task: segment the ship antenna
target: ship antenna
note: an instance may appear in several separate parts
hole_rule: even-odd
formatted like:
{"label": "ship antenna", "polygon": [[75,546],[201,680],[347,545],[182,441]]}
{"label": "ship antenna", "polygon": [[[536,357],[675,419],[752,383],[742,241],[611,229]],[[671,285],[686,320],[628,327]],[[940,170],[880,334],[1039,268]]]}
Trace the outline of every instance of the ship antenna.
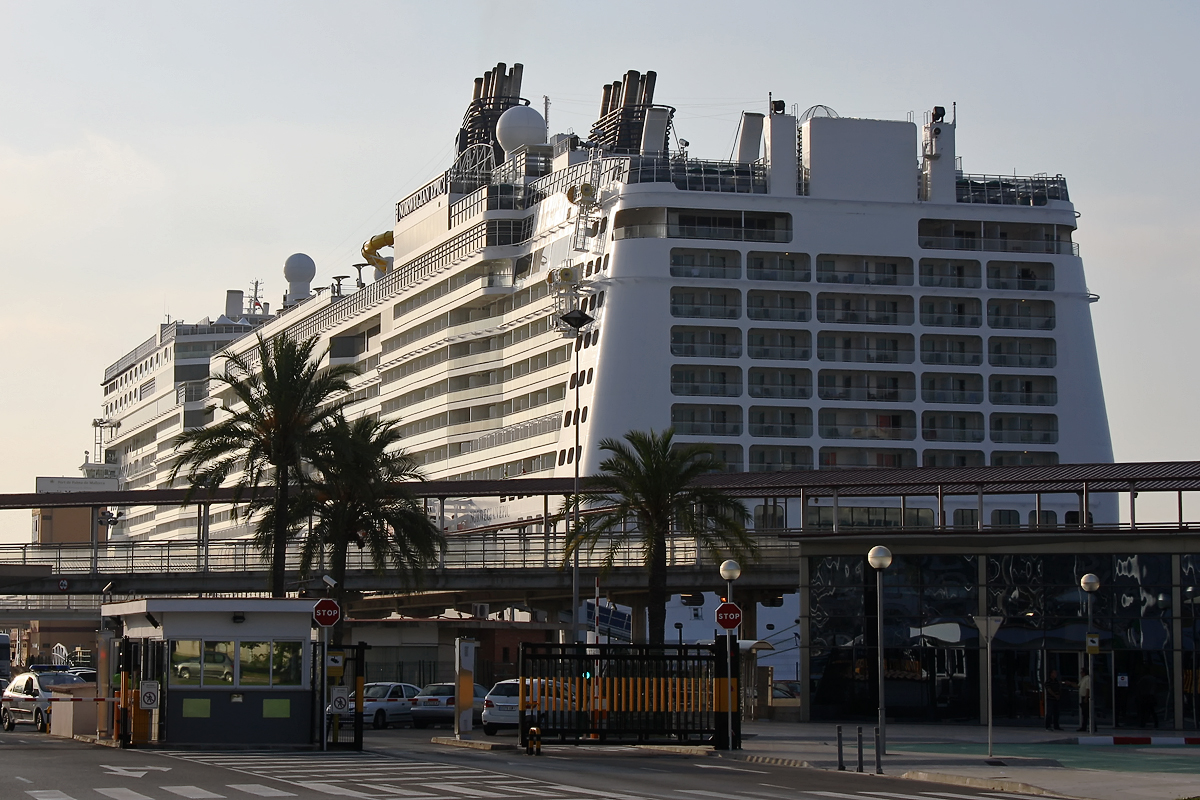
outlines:
{"label": "ship antenna", "polygon": [[549,141],[550,133],[550,111],[551,101],[548,95],[543,95],[544,105],[544,115],[543,115],[546,127],[546,140]]}

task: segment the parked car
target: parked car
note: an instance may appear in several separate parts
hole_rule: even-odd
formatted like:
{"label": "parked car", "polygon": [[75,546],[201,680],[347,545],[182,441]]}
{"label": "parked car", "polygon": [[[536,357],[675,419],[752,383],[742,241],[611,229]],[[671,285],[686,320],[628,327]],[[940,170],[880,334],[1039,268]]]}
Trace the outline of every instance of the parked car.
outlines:
{"label": "parked car", "polygon": [[[369,721],[375,729],[385,729],[389,724],[396,725],[413,722],[411,712],[414,698],[420,691],[420,687],[411,684],[392,682],[377,682],[364,685],[364,720]],[[349,713],[356,713],[357,699],[353,693],[350,698]],[[332,708],[327,706],[326,713],[333,715]]]}
{"label": "parked car", "polygon": [[[231,684],[233,680],[234,663],[231,656],[224,653],[206,650],[203,655],[204,665],[204,677],[209,678],[218,678]],[[180,679],[189,680],[193,675],[200,676],[200,664],[198,660],[181,662],[174,667]]]}
{"label": "parked car", "polygon": [[19,675],[10,682],[0,699],[0,726],[6,731],[12,731],[16,724],[33,724],[39,732],[49,732],[51,712],[50,691],[51,687],[86,684],[81,678],[63,671],[52,671],[39,673],[29,672]]}
{"label": "parked car", "polygon": [[[429,724],[446,723],[453,723],[455,711],[454,705],[456,689],[454,683],[439,683],[426,686],[413,698],[412,719],[414,728],[426,728]],[[474,684],[473,721],[482,724],[482,714],[487,690],[482,686]]]}
{"label": "parked car", "polygon": [[482,714],[482,723],[484,733],[489,736],[495,735],[498,730],[518,727],[519,721],[518,699],[520,682],[518,678],[499,682],[495,684],[485,698]]}
{"label": "parked car", "polygon": [[66,671],[69,673],[76,676],[87,682],[96,682],[98,675],[96,668],[84,667],[74,667]]}

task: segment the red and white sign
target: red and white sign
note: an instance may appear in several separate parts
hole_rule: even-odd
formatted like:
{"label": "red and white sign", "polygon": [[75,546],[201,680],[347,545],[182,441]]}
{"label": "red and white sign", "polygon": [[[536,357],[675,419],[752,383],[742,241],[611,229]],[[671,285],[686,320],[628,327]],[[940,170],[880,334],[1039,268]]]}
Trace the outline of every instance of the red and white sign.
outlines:
{"label": "red and white sign", "polygon": [[313,611],[314,618],[318,625],[325,627],[330,627],[335,625],[340,621],[342,614],[340,606],[336,600],[328,598],[320,599],[314,606]]}
{"label": "red and white sign", "polygon": [[724,602],[717,607],[715,614],[717,624],[725,630],[732,630],[740,625],[742,618],[742,612],[739,606],[731,602]]}

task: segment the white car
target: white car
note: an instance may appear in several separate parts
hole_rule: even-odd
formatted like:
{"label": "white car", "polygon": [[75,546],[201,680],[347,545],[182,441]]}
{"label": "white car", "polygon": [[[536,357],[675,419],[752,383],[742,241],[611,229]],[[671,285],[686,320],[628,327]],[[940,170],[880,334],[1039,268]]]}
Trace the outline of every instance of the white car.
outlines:
{"label": "white car", "polygon": [[[390,725],[411,724],[413,699],[420,691],[420,687],[411,684],[382,682],[366,684],[364,688],[364,721],[369,720],[375,729],[383,729]],[[351,711],[356,710],[356,700],[351,700]]]}
{"label": "white car", "polygon": [[49,732],[50,725],[51,705],[49,701],[52,688],[73,685],[82,685],[88,683],[77,676],[61,671],[38,673],[26,672],[13,679],[4,691],[0,703],[0,726],[7,731],[12,731],[16,724],[33,724],[39,732]]}
{"label": "white car", "polygon": [[[424,687],[413,700],[412,716],[414,728],[425,728],[431,724],[445,723],[453,724],[455,712],[454,706],[456,689],[454,683],[438,683]],[[480,722],[487,690],[475,683],[473,703],[473,722]]]}
{"label": "white car", "polygon": [[486,735],[493,736],[500,729],[517,728],[519,724],[519,712],[518,708],[519,690],[520,679],[512,679],[499,682],[495,684],[485,698],[482,716],[483,730]]}

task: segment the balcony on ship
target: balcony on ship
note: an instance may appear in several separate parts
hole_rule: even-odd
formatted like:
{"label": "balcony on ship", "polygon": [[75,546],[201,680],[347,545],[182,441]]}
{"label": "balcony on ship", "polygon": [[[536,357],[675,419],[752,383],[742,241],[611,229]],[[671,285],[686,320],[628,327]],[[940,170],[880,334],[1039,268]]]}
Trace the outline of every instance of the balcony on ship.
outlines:
{"label": "balcony on ship", "polygon": [[987,464],[983,451],[973,450],[926,449],[922,452],[922,466],[929,468],[953,468],[982,467]]}
{"label": "balcony on ship", "polygon": [[671,289],[670,310],[672,316],[683,318],[739,319],[741,315],[741,291],[734,289],[717,289],[682,287],[675,287]]}
{"label": "balcony on ship", "polygon": [[811,314],[811,295],[807,292],[772,291],[762,290],[749,290],[746,299],[747,306],[746,311],[748,319],[757,320],[787,322],[808,322]]}
{"label": "balcony on ship", "polygon": [[984,417],[982,413],[974,412],[959,412],[925,411],[922,415],[922,437],[925,441],[948,442],[967,442],[976,443],[984,441],[985,436]]}
{"label": "balcony on ship", "polygon": [[808,254],[798,253],[779,253],[750,251],[747,255],[747,279],[765,281],[804,282],[810,281],[811,277],[810,260]]}
{"label": "balcony on ship", "polygon": [[735,328],[674,326],[671,330],[671,338],[670,347],[672,355],[683,357],[727,358],[739,358],[742,353],[742,335],[740,329]]}
{"label": "balcony on ship", "polygon": [[981,288],[981,266],[979,261],[954,259],[939,259],[925,258],[920,260],[920,285],[924,287],[951,288]]}
{"label": "balcony on ship", "polygon": [[917,453],[914,449],[896,448],[822,447],[819,452],[820,469],[857,468],[904,468],[917,466]]}
{"label": "balcony on ship", "polygon": [[684,435],[715,436],[736,436],[742,434],[742,407],[733,405],[690,405],[676,404],[671,407],[671,424],[677,434]]}
{"label": "balcony on ship", "polygon": [[749,453],[749,472],[766,472],[807,470],[813,468],[813,451],[811,447],[800,446],[751,445]]}
{"label": "balcony on ship", "polygon": [[1047,262],[990,261],[987,268],[988,280],[988,288],[1009,291],[1053,291],[1055,287],[1054,264]]}
{"label": "balcony on ship", "polygon": [[817,257],[817,281],[821,283],[831,283],[857,285],[888,285],[892,286],[913,285],[913,264],[911,259],[899,257],[873,257],[854,255],[840,255],[822,254]]}
{"label": "balcony on ship", "polygon": [[825,408],[819,411],[818,426],[820,437],[828,439],[887,440],[912,440],[916,438],[916,419],[914,411],[897,411],[879,412],[856,409]]}
{"label": "balcony on ship", "polygon": [[915,376],[908,372],[889,372],[837,370],[821,370],[818,375],[818,397],[823,400],[861,401],[872,402],[909,402],[915,399]]}
{"label": "balcony on ship", "polygon": [[742,372],[739,367],[729,366],[675,365],[671,371],[671,391],[673,395],[692,396],[737,397],[742,395]]}
{"label": "balcony on ship", "polygon": [[812,371],[805,369],[778,368],[772,367],[754,367],[749,370],[748,391],[749,396],[759,398],[788,399],[808,399],[812,392]]}
{"label": "balcony on ship", "polygon": [[918,225],[918,244],[923,249],[1074,255],[1079,256],[1079,246],[1071,241],[1074,228],[1067,225],[932,219],[921,219]]}
{"label": "balcony on ship", "polygon": [[984,394],[983,376],[979,374],[949,373],[927,373],[922,374],[922,401],[929,403],[952,403],[975,404],[982,403]]}
{"label": "balcony on ship", "polygon": [[811,358],[811,335],[809,331],[800,330],[765,328],[752,328],[747,333],[747,351],[750,358],[755,359],[784,360],[807,360]]}
{"label": "balcony on ship", "polygon": [[962,203],[995,205],[1044,206],[1050,201],[1070,201],[1065,178],[1061,175],[1051,176],[1040,174],[1034,176],[986,175],[963,174],[960,170],[956,176],[956,201]]}
{"label": "balcony on ship", "polygon": [[953,297],[927,296],[920,299],[920,322],[924,325],[934,327],[980,327],[982,323],[982,305],[980,299],[967,297]]}
{"label": "balcony on ship", "polygon": [[1045,300],[1028,300],[996,299],[988,301],[987,312],[989,327],[996,329],[1037,330],[1053,330],[1056,325],[1055,305],[1053,301]]}
{"label": "balcony on ship", "polygon": [[989,365],[997,367],[1022,368],[1054,368],[1057,364],[1055,339],[1046,338],[991,337],[988,344],[989,354]]}
{"label": "balcony on ship", "polygon": [[749,421],[748,432],[752,437],[798,438],[807,438],[812,436],[813,429],[811,409],[802,407],[786,407],[752,406],[749,411]]}
{"label": "balcony on ship", "polygon": [[921,337],[921,360],[923,364],[961,366],[980,366],[983,362],[983,345],[982,338],[978,336],[956,335],[938,335],[928,334]]}
{"label": "balcony on ship", "polygon": [[911,334],[887,335],[879,335],[867,333],[858,333],[836,334],[832,332],[821,332],[818,336],[818,359],[827,362],[900,364],[912,363],[914,359],[914,340]]}
{"label": "balcony on ship", "polygon": [[991,441],[995,443],[1054,444],[1058,442],[1058,430],[1057,417],[1052,414],[1012,413],[992,413],[990,421]]}
{"label": "balcony on ship", "polygon": [[737,279],[741,277],[740,255],[737,251],[684,248],[672,248],[670,255],[670,274],[674,277],[694,278]]}
{"label": "balcony on ship", "polygon": [[914,319],[913,309],[914,305],[912,296],[820,293],[817,299],[817,319],[823,323],[893,325],[911,325]]}
{"label": "balcony on ship", "polygon": [[1048,406],[1057,405],[1057,379],[1051,375],[1036,375],[1032,376],[1016,375],[992,375],[989,379],[989,399],[992,404],[999,405]]}

